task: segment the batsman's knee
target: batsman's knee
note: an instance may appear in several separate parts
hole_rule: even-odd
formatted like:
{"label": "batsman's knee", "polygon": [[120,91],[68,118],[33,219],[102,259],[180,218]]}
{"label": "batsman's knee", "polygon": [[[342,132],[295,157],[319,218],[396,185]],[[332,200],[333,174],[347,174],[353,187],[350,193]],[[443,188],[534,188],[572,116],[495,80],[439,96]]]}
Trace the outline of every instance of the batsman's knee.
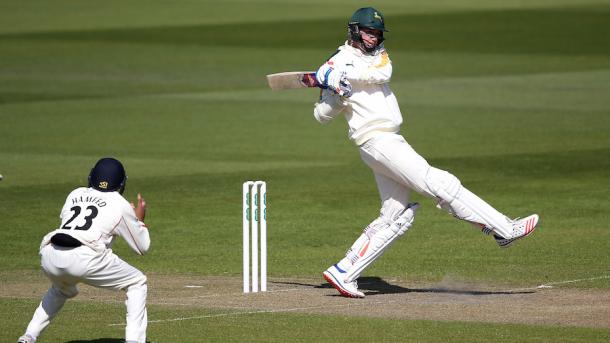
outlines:
{"label": "batsman's knee", "polygon": [[430,167],[425,178],[426,185],[434,196],[439,199],[439,207],[445,207],[443,203],[451,204],[458,196],[462,186],[460,180],[452,174],[446,171],[434,167]]}
{"label": "batsman's knee", "polygon": [[437,208],[445,210],[458,219],[465,220],[470,222],[487,224],[474,210],[473,204],[461,198],[465,192],[459,179],[450,173],[433,167],[431,167],[428,172],[426,178],[426,182],[428,186],[437,200]]}
{"label": "batsman's knee", "polygon": [[393,225],[396,229],[397,236],[402,236],[413,224],[416,212],[419,207],[419,203],[410,203],[405,209],[395,220]]}

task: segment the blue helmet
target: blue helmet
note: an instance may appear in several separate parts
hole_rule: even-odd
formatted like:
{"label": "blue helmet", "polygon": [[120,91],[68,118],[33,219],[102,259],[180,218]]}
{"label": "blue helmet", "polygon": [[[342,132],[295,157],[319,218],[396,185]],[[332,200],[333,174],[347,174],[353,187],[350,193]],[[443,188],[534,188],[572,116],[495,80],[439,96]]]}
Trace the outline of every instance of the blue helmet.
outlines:
{"label": "blue helmet", "polygon": [[90,172],[88,180],[89,182],[89,187],[93,188],[99,191],[108,192],[117,191],[122,194],[125,188],[127,177],[125,170],[121,162],[113,158],[101,158],[95,165]]}

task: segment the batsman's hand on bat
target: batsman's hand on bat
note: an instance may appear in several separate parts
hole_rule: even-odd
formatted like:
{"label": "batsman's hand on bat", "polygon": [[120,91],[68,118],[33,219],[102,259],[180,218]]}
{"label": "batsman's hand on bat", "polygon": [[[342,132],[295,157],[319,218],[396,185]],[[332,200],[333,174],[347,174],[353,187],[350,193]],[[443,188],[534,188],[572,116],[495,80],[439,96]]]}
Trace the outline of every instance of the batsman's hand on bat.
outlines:
{"label": "batsman's hand on bat", "polygon": [[346,76],[345,72],[340,71],[331,67],[327,62],[324,65],[320,67],[316,73],[316,78],[321,88],[328,88],[330,89],[339,95],[345,97],[350,97],[352,94],[352,87],[349,81]]}
{"label": "batsman's hand on bat", "polygon": [[132,202],[131,201],[131,205],[134,210],[136,216],[139,220],[143,222],[145,218],[146,210],[146,204],[145,200],[141,195],[139,192],[137,195],[137,206]]}
{"label": "batsman's hand on bat", "polygon": [[336,88],[335,91],[338,95],[348,98],[353,94],[353,92],[351,84],[344,74],[343,76],[339,82],[339,86],[338,91]]}

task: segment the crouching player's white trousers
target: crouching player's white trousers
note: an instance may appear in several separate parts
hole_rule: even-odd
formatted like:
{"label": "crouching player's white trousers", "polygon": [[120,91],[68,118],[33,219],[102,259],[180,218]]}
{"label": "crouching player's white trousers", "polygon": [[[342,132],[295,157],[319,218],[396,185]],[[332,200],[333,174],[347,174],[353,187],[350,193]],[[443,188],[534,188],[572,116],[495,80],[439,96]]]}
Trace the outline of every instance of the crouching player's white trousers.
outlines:
{"label": "crouching player's white trousers", "polygon": [[144,274],[121,259],[110,250],[99,253],[86,246],[71,248],[58,247],[50,244],[40,250],[42,269],[53,284],[44,296],[25,332],[36,339],[39,335],[49,324],[53,318],[61,309],[68,298],[74,297],[79,293],[76,285],[80,282],[101,288],[126,291],[127,299],[125,303],[127,308],[125,338],[126,342],[146,343],[147,315],[146,307],[147,287],[147,279]]}

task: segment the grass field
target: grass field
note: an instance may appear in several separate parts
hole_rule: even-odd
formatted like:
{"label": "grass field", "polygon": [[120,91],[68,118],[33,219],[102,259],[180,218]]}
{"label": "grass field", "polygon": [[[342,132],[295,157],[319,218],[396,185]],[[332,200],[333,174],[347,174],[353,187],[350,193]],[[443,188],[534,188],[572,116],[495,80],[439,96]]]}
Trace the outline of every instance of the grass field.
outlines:
{"label": "grass field", "polygon": [[[389,30],[386,43],[394,68],[392,84],[406,121],[401,131],[411,145],[433,165],[453,172],[465,185],[511,217],[537,212],[543,220],[539,230],[509,249],[499,249],[491,239],[435,208],[432,200],[413,196],[423,204],[413,229],[366,272],[366,277],[405,291],[373,293],[363,300],[336,299],[319,273],[338,260],[364,227],[378,215],[379,200],[373,176],[347,138],[344,118],[322,127],[311,116],[316,90],[270,92],[263,75],[274,72],[317,68],[344,40],[346,20],[359,5],[349,1],[103,1],[1,1],[0,6],[0,122],[0,236],[1,248],[0,342],[13,342],[23,331],[46,287],[36,251],[43,235],[56,227],[65,196],[76,186],[85,185],[89,168],[102,156],[114,156],[124,162],[129,178],[125,196],[132,200],[139,191],[148,201],[152,248],[146,257],[135,256],[122,241],[113,250],[150,276],[149,338],[151,342],[419,341],[494,342],[608,342],[610,334],[610,260],[610,1],[544,0],[519,1],[456,0],[423,4],[418,1],[380,0],[373,5],[384,12]],[[304,288],[293,293],[313,303],[329,302],[353,311],[327,313],[294,306],[275,311],[280,293],[241,296],[241,183],[249,178],[268,181],[270,289],[279,289],[290,284]],[[441,302],[459,303],[468,284],[468,301],[492,298],[527,300],[530,295],[497,290],[530,289],[549,283],[556,288],[539,292],[561,291],[596,295],[600,305],[591,311],[578,302],[562,304],[567,317],[557,322],[435,318]],[[121,342],[124,316],[121,293],[105,302],[104,293],[85,293],[68,304],[38,342]],[[216,290],[232,305],[170,303],[171,289],[168,285],[171,278],[188,278],[188,282],[224,278],[235,287]],[[366,312],[391,307],[406,302],[403,314],[369,316]],[[540,306],[540,319],[557,309],[552,302]],[[422,315],[408,319],[409,305],[418,306]],[[592,319],[585,324],[570,318],[569,312]],[[427,295],[441,297],[415,304],[413,298]],[[156,294],[155,284],[168,289]]]}

